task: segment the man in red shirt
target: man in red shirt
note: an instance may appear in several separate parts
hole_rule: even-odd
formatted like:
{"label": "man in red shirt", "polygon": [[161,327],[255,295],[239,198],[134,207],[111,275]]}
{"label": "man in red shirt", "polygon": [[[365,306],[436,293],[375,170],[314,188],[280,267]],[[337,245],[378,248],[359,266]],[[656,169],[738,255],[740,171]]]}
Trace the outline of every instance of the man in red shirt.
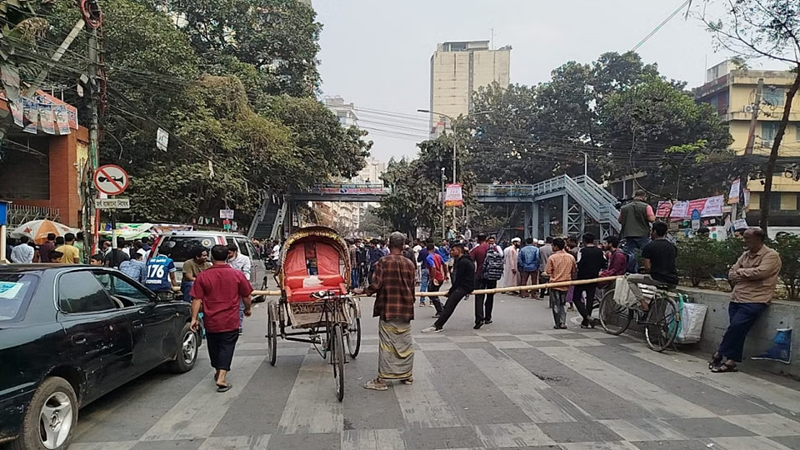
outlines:
{"label": "man in red shirt", "polygon": [[239,315],[239,304],[242,299],[245,305],[244,316],[251,317],[251,298],[252,288],[245,275],[227,264],[228,250],[225,245],[216,245],[210,250],[214,266],[198,274],[190,292],[192,299],[192,329],[197,331],[199,327],[198,315],[203,309],[207,345],[212,367],[216,369],[215,379],[219,392],[226,392],[233,386],[225,380],[231,366],[235,345],[238,339],[240,322]]}

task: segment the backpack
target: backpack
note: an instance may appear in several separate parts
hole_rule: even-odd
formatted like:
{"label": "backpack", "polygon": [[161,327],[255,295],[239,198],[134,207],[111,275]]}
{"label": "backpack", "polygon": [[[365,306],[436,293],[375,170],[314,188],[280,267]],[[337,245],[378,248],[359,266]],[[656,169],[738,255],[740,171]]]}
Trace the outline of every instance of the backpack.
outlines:
{"label": "backpack", "polygon": [[501,279],[504,272],[504,258],[502,253],[498,251],[497,246],[490,246],[486,254],[483,265],[483,279],[491,281],[496,281]]}
{"label": "backpack", "polygon": [[627,264],[626,273],[632,273],[634,274],[639,273],[637,260],[635,254],[626,251],[622,252],[627,256]]}

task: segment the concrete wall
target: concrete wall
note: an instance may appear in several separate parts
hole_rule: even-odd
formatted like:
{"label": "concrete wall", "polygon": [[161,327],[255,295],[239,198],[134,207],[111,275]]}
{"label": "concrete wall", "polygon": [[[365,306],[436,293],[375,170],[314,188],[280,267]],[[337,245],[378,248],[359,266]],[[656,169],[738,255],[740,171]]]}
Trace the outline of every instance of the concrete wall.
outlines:
{"label": "concrete wall", "polygon": [[[800,302],[774,301],[769,308],[758,320],[749,334],[746,342],[743,365],[777,374],[790,375],[800,379]],[[730,294],[721,292],[687,288],[682,288],[681,291],[689,295],[692,302],[707,305],[709,309],[704,323],[703,336],[700,342],[694,346],[699,350],[710,355],[716,351],[729,322],[727,307],[730,300]],[[793,328],[793,338],[792,347],[794,355],[792,361],[789,365],[771,361],[751,360],[750,357],[763,353],[772,345],[772,341],[778,328]]]}

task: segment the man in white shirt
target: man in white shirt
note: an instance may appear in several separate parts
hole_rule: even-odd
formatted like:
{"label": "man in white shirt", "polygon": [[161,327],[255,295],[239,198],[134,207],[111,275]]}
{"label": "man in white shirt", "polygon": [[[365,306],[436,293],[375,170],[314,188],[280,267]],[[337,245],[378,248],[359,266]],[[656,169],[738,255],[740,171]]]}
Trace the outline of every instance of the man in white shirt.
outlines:
{"label": "man in white shirt", "polygon": [[280,261],[280,255],[281,247],[279,241],[275,240],[273,243],[272,251],[270,256],[273,263],[273,267],[276,272],[279,271]]}
{"label": "man in white shirt", "polygon": [[[250,258],[240,253],[236,244],[232,243],[227,245],[228,251],[228,258],[227,263],[233,268],[244,273],[245,277],[250,281],[251,275],[251,263]],[[243,325],[245,306],[243,301],[240,301],[240,308],[239,313],[240,321],[239,334],[243,334]]]}
{"label": "man in white shirt", "polygon": [[30,240],[28,236],[22,236],[18,245],[13,247],[10,257],[11,261],[15,263],[26,264],[32,263],[33,261],[35,251],[34,248],[29,245]]}

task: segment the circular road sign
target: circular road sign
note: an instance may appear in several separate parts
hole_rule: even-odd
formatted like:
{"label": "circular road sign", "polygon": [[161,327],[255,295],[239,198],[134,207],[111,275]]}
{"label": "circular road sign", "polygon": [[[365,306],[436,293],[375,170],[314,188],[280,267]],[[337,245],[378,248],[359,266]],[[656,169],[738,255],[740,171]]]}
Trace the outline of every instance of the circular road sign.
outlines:
{"label": "circular road sign", "polygon": [[108,195],[118,195],[125,191],[129,184],[129,177],[126,171],[120,167],[115,165],[105,165],[98,168],[94,176],[94,183],[96,188],[101,192]]}

